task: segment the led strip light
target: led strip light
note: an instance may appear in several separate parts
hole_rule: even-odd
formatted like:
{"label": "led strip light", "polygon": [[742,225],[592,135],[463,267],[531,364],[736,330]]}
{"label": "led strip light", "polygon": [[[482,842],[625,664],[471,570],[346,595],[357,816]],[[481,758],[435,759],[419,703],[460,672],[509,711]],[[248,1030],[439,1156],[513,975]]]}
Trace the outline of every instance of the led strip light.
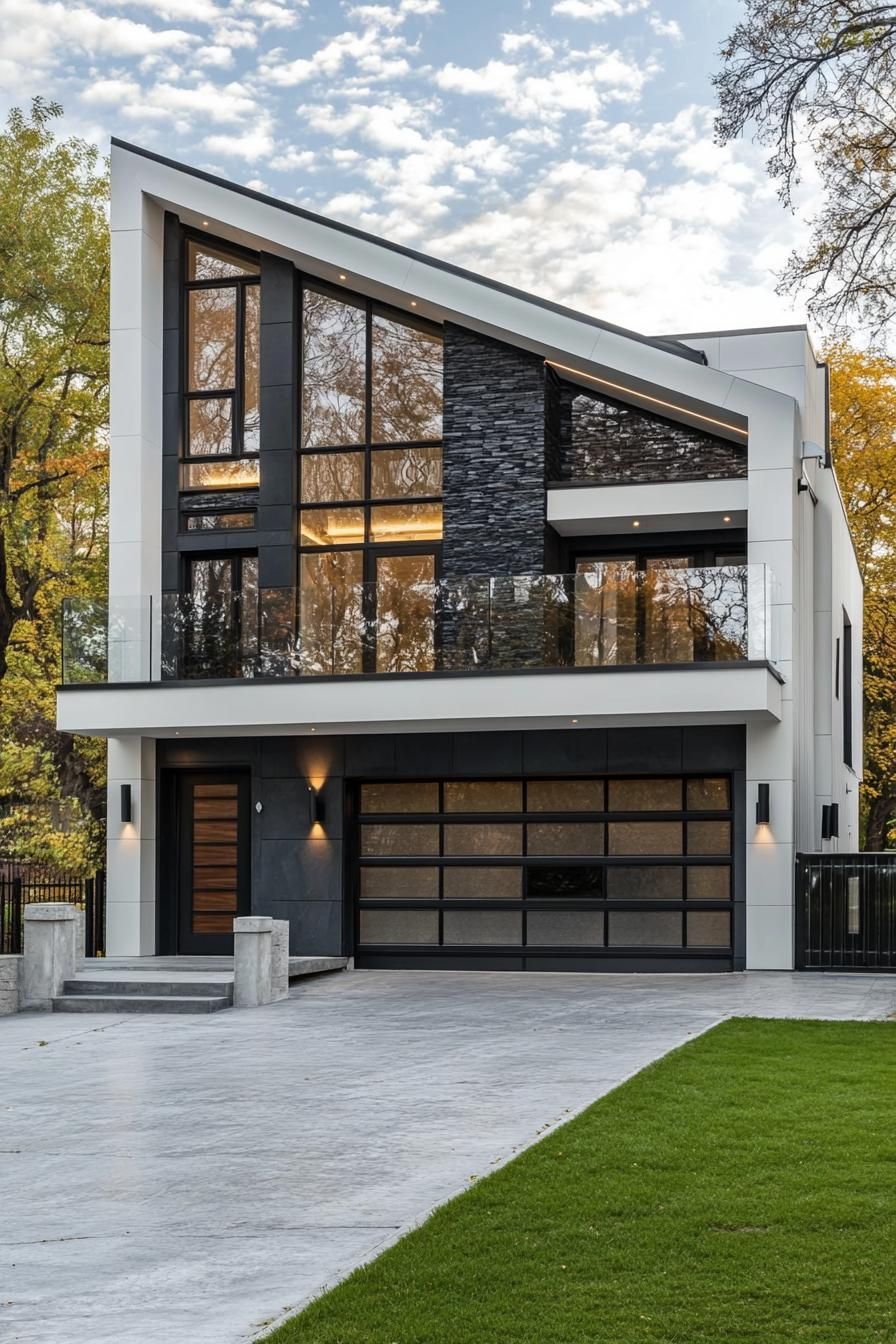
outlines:
{"label": "led strip light", "polygon": [[552,360],[545,360],[548,366],[622,393],[626,397],[640,399],[721,428],[747,439],[747,430],[719,419],[705,415],[672,402],[664,400],[611,381],[562,364]]}

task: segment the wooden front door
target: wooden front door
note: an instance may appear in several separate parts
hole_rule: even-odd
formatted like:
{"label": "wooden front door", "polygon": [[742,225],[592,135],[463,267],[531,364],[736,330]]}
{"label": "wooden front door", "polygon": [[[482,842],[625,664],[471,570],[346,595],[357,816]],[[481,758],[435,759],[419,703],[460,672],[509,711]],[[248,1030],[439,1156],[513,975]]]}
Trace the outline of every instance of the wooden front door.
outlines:
{"label": "wooden front door", "polygon": [[178,894],[178,952],[184,954],[224,955],[233,953],[233,918],[249,912],[249,776],[233,772],[183,774],[180,779],[180,852]]}

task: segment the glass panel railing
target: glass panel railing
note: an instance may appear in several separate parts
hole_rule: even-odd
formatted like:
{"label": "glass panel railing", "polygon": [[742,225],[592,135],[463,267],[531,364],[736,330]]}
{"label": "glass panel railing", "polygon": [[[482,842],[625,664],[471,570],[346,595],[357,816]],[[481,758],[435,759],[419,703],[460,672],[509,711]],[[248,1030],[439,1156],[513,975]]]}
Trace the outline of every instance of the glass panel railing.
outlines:
{"label": "glass panel railing", "polygon": [[246,593],[163,595],[156,605],[161,653],[153,667],[150,599],[120,599],[113,604],[70,601],[64,606],[63,681],[189,680],[419,674],[437,671],[510,671],[530,668],[660,666],[769,660],[770,577],[764,565],[687,568],[661,562],[644,572],[618,561],[596,562],[578,574],[481,577],[408,582],[384,567],[375,583],[252,590]]}
{"label": "glass panel railing", "polygon": [[104,601],[69,597],[63,601],[62,623],[62,684],[142,682],[152,680],[152,598],[138,595]]}

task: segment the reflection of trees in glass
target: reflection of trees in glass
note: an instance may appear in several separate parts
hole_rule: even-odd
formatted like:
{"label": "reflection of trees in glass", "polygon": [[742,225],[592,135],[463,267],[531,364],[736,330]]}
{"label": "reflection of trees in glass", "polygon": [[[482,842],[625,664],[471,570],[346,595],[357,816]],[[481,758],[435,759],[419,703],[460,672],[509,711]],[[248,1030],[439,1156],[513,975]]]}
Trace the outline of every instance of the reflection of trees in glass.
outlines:
{"label": "reflection of trees in glass", "polygon": [[435,606],[434,557],[430,555],[414,556],[381,556],[377,562],[376,605],[376,671],[383,672],[431,671],[434,666]]}
{"label": "reflection of trees in glass", "polygon": [[673,568],[670,562],[662,562],[649,570],[645,578],[645,604],[647,615],[647,637],[645,656],[646,662],[677,662],[739,660],[747,657],[748,612],[747,569],[744,565],[697,568]]}
{"label": "reflection of trees in glass", "polygon": [[195,456],[228,454],[232,451],[232,402],[229,397],[223,398],[212,397],[192,400],[188,403],[189,417],[189,455]]}
{"label": "reflection of trees in glass", "polygon": [[209,391],[234,387],[236,377],[236,291],[234,287],[193,290],[189,291],[189,391]]}
{"label": "reflection of trees in glass", "polygon": [[363,611],[362,552],[354,551],[304,555],[301,560],[300,589],[300,634],[298,648],[297,669],[300,674],[311,675],[349,674],[361,672],[364,635]]}
{"label": "reflection of trees in glass", "polygon": [[581,561],[575,579],[575,664],[581,666],[625,665],[636,661],[636,609],[637,573],[633,560]]}
{"label": "reflection of trees in glass", "polygon": [[245,286],[244,367],[243,377],[244,387],[243,448],[244,453],[258,453],[260,448],[260,287],[256,285]]}
{"label": "reflection of trees in glass", "polygon": [[188,241],[188,280],[205,280],[234,278],[247,275],[256,275],[260,272],[257,263],[235,257],[210,245]]}
{"label": "reflection of trees in glass", "polygon": [[396,449],[375,449],[371,457],[371,494],[373,498],[392,498],[437,496],[442,494],[442,450],[440,446],[418,446]]}
{"label": "reflection of trees in glass", "polygon": [[436,439],[442,435],[442,398],[443,374],[441,337],[425,330],[375,314],[373,320],[372,373],[372,441],[380,443]]}
{"label": "reflection of trees in glass", "polygon": [[359,500],[364,498],[364,452],[310,454],[303,455],[301,461],[301,495],[303,503],[323,503],[347,500]]}
{"label": "reflection of trees in glass", "polygon": [[365,439],[365,384],[366,313],[363,309],[307,288],[303,298],[302,351],[302,447],[309,447],[362,443]]}

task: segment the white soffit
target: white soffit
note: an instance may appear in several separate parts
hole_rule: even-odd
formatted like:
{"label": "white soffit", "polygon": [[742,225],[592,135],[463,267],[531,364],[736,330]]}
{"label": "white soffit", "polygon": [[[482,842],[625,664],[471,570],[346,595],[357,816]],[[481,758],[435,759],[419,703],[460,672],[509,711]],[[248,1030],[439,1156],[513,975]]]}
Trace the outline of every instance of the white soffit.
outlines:
{"label": "white soffit", "polygon": [[735,480],[682,482],[613,486],[565,486],[547,490],[547,521],[561,535],[636,535],[652,532],[745,528],[747,519],[748,482],[744,479]]}

